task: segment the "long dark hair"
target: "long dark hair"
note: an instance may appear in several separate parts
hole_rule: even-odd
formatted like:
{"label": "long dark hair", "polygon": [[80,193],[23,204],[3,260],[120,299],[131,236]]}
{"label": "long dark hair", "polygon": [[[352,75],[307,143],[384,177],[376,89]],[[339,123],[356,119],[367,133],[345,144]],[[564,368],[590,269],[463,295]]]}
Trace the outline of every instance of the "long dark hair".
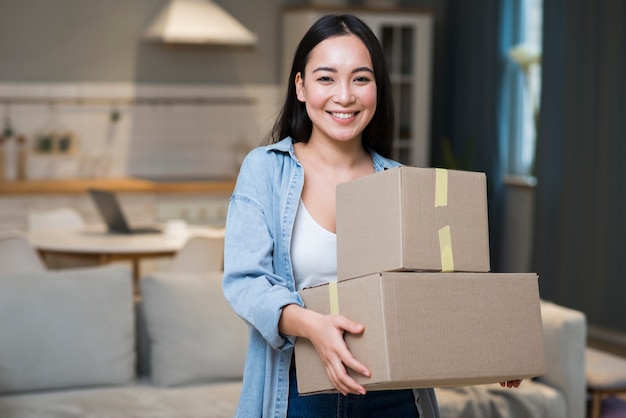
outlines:
{"label": "long dark hair", "polygon": [[298,72],[303,74],[311,52],[320,42],[332,37],[350,35],[355,35],[363,42],[369,52],[373,67],[377,90],[377,107],[374,116],[362,134],[362,144],[367,149],[371,149],[386,157],[391,157],[393,145],[394,113],[391,91],[391,85],[382,49],[378,40],[369,27],[360,19],[352,15],[327,15],[320,18],[314,23],[301,40],[296,50],[289,76],[287,91],[284,104],[270,134],[269,142],[274,143],[290,135],[295,142],[308,142],[312,132],[312,123],[307,114],[305,105],[296,98],[295,77]]}

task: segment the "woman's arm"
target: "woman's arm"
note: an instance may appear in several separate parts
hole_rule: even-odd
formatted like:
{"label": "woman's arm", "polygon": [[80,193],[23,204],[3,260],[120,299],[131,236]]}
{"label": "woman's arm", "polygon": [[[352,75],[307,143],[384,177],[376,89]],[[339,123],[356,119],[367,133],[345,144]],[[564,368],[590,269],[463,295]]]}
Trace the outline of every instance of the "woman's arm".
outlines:
{"label": "woman's arm", "polygon": [[226,223],[226,230],[224,246],[224,267],[223,290],[226,298],[236,313],[260,334],[272,348],[278,350],[291,349],[296,339],[279,334],[278,325],[283,306],[290,304],[304,305],[283,269],[279,269],[285,257],[284,250],[281,250],[279,237],[283,236],[275,214],[280,211],[280,202],[276,202],[273,180],[276,175],[272,170],[277,164],[272,158],[276,154],[268,154],[264,149],[256,149],[249,154],[242,164],[235,188],[230,200]]}

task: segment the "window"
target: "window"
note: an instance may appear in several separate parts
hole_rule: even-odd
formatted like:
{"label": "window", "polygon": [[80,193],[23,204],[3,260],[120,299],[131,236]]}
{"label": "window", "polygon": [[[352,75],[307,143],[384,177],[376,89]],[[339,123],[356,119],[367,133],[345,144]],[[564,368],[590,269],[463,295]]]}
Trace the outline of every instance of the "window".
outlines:
{"label": "window", "polygon": [[[511,129],[510,134],[511,139],[509,161],[509,174],[520,176],[533,176],[536,134],[536,122],[538,122],[539,102],[541,87],[541,71],[540,60],[541,52],[543,13],[543,0],[523,0],[521,20],[522,36],[522,43],[513,48],[511,52],[513,59],[519,66],[520,76],[512,95],[510,122]],[[519,54],[514,56],[513,49]]]}

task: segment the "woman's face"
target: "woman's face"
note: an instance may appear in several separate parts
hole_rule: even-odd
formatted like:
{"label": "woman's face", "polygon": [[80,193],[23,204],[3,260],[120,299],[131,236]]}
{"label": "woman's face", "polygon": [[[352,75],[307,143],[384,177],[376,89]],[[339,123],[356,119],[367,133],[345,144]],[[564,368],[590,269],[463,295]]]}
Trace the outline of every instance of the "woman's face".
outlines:
{"label": "woman's face", "polygon": [[319,138],[340,141],[360,140],[362,132],[371,120],[376,110],[377,99],[376,84],[370,54],[363,42],[355,35],[344,35],[326,39],[317,45],[311,52],[303,74],[298,73],[295,78],[297,99],[305,103],[307,113],[313,124],[311,139]]}

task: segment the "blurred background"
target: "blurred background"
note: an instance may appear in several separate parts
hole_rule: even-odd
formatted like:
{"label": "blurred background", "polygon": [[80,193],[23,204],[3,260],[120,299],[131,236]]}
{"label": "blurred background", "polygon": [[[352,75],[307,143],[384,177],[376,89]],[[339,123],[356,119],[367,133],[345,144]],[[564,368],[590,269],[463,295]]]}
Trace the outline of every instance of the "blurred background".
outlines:
{"label": "blurred background", "polygon": [[[626,163],[626,5],[620,0],[511,0],[285,1],[216,0],[209,3],[226,12],[215,25],[223,34],[233,28],[241,31],[222,37],[193,39],[194,34],[170,35],[167,14],[177,3],[163,0],[55,0],[1,1],[0,6],[0,115],[2,122],[0,170],[0,229],[26,228],[27,211],[61,205],[75,206],[88,220],[98,218],[86,194],[67,189],[75,181],[100,182],[119,192],[131,219],[164,221],[180,217],[192,223],[223,224],[229,191],[245,152],[262,143],[282,101],[290,55],[303,31],[319,14],[341,10],[361,15],[376,31],[384,47],[392,75],[398,117],[396,157],[407,164],[444,167],[487,172],[489,187],[489,210],[492,271],[538,271],[542,298],[586,312],[592,338],[626,348],[626,246]],[[150,187],[122,182],[135,179],[150,181]],[[176,183],[170,188],[153,186]],[[194,27],[191,20],[181,26]]]}

